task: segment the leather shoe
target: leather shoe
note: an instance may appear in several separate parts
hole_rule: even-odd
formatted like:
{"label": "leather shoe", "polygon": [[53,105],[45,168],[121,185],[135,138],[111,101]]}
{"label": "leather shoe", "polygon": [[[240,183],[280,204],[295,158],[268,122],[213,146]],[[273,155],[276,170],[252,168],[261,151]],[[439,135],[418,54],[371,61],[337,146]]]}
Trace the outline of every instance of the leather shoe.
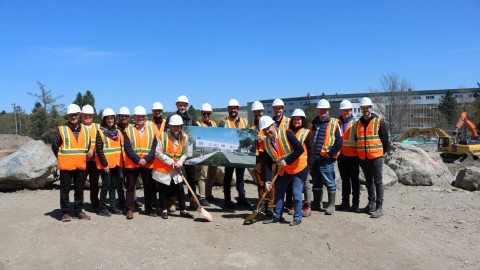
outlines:
{"label": "leather shoe", "polygon": [[147,213],[148,216],[151,217],[157,217],[156,213],[154,213],[156,212],[152,210],[148,210]]}
{"label": "leather shoe", "polygon": [[279,218],[273,218],[268,220],[267,220],[262,223],[264,224],[268,224],[279,223],[283,223],[286,221],[282,218],[278,219]]}
{"label": "leather shoe", "polygon": [[69,222],[71,221],[71,217],[70,214],[66,213],[64,213],[61,220],[63,222]]}
{"label": "leather shoe", "polygon": [[133,219],[133,211],[132,210],[128,210],[127,213],[126,218],[129,219]]}
{"label": "leather shoe", "polygon": [[89,220],[91,219],[90,216],[89,216],[84,212],[80,212],[80,213],[76,215],[76,219],[77,218],[80,220]]}
{"label": "leather shoe", "polygon": [[249,208],[251,207],[251,205],[246,198],[241,198],[237,201],[237,205]]}

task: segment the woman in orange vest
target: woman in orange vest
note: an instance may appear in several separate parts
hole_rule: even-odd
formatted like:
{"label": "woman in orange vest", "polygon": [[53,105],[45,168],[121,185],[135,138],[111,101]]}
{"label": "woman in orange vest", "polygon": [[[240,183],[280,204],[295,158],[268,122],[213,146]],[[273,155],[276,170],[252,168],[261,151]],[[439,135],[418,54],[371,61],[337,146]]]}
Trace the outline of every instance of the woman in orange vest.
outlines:
{"label": "woman in orange vest", "polygon": [[152,176],[154,180],[158,182],[158,186],[160,201],[160,205],[162,210],[161,217],[164,219],[168,219],[168,201],[170,197],[176,195],[178,201],[180,212],[180,216],[188,218],[193,218],[193,215],[186,211],[183,177],[179,175],[178,170],[181,170],[184,162],[187,158],[188,136],[182,132],[183,119],[178,115],[172,115],[169,119],[169,130],[165,131],[160,137],[157,144],[155,152],[156,159],[154,159]]}
{"label": "woman in orange vest", "polygon": [[[98,214],[102,216],[110,216],[111,213],[120,215],[123,212],[116,207],[116,184],[119,178],[121,178],[120,171],[120,167],[122,166],[121,147],[122,143],[120,133],[116,127],[115,113],[112,109],[106,108],[102,113],[102,122],[96,136],[96,165],[101,174],[102,182],[102,186],[100,194],[100,210]],[[109,207],[107,207],[107,192],[109,196]]]}
{"label": "woman in orange vest", "polygon": [[272,219],[264,221],[264,225],[273,223],[284,222],[282,217],[284,204],[284,197],[288,184],[292,182],[295,212],[290,226],[301,225],[302,217],[302,200],[303,180],[306,176],[309,170],[306,158],[301,158],[304,151],[303,146],[295,136],[291,130],[279,130],[272,118],[268,116],[262,116],[259,121],[260,127],[266,136],[263,142],[264,150],[264,172],[265,186],[268,193],[271,189],[272,167],[275,163],[280,171],[275,187],[275,213]]}

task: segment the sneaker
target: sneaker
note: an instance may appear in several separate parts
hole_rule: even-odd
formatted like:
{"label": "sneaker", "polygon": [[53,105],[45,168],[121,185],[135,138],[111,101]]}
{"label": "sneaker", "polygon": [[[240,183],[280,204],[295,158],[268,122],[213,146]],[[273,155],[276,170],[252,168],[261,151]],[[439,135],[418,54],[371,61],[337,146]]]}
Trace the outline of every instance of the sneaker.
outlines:
{"label": "sneaker", "polygon": [[371,214],[371,218],[381,218],[379,217],[383,216],[383,212],[382,208],[378,208],[373,212]]}
{"label": "sneaker", "polygon": [[217,199],[212,195],[208,196],[205,198],[211,203],[216,203],[220,201]]}
{"label": "sneaker", "polygon": [[274,216],[274,212],[273,208],[270,207],[269,206],[265,212],[265,215],[268,216]]}
{"label": "sneaker", "polygon": [[237,205],[249,208],[251,207],[251,205],[246,198],[241,198],[237,201]]}
{"label": "sneaker", "polygon": [[71,218],[70,214],[66,213],[64,213],[61,220],[63,222],[70,222],[72,218]]}
{"label": "sneaker", "polygon": [[80,212],[80,213],[76,215],[76,219],[77,218],[81,220],[89,220],[91,219],[90,216],[89,216],[84,212]]}
{"label": "sneaker", "polygon": [[199,203],[200,201],[200,205],[205,206],[210,206],[210,205],[207,199],[205,198],[200,198]]}
{"label": "sneaker", "polygon": [[236,208],[234,203],[231,201],[225,201],[224,206],[225,208],[233,210]]}
{"label": "sneaker", "polygon": [[267,224],[280,223],[285,223],[285,220],[283,218],[277,219],[279,218],[273,218],[268,220],[267,220],[263,222],[263,224]]}
{"label": "sneaker", "polygon": [[168,211],[163,211],[161,214],[161,218],[164,219],[168,219]]}
{"label": "sneaker", "polygon": [[132,210],[128,210],[127,213],[126,218],[129,219],[133,219],[133,211]]}
{"label": "sneaker", "polygon": [[300,225],[301,224],[301,220],[294,220],[288,224],[290,225],[288,226],[293,226]]}
{"label": "sneaker", "polygon": [[108,217],[112,216],[111,215],[111,214],[107,209],[103,209],[99,211],[98,214],[98,215]]}
{"label": "sneaker", "polygon": [[116,207],[111,207],[109,210],[111,214],[120,215],[122,214],[122,211]]}
{"label": "sneaker", "polygon": [[194,219],[194,216],[188,212],[186,211],[184,212],[180,212],[180,216],[185,218]]}

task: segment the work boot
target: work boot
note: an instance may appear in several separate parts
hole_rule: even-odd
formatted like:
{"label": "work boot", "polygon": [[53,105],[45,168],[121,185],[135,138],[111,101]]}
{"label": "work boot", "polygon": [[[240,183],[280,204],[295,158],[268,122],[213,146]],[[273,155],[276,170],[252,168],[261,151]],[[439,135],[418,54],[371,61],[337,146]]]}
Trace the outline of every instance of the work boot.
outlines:
{"label": "work boot", "polygon": [[337,207],[337,210],[342,211],[344,211],[350,209],[349,200],[347,197],[346,199],[342,199],[342,200],[341,204]]}
{"label": "work boot", "polygon": [[359,208],[359,204],[357,203],[353,203],[351,207],[350,206],[350,211],[353,212],[358,212]]}
{"label": "work boot", "polygon": [[382,203],[377,203],[376,205],[376,209],[371,214],[371,218],[378,218],[382,216],[383,216]]}
{"label": "work boot", "polygon": [[323,211],[323,189],[319,189],[321,190],[313,190],[314,199],[311,204],[311,209],[317,211]]}
{"label": "work boot", "polygon": [[309,202],[305,202],[303,206],[302,216],[305,217],[309,217],[311,214],[311,203]]}
{"label": "work boot", "polygon": [[376,210],[376,202],[374,201],[369,200],[369,201],[368,205],[364,208],[363,207],[363,212],[369,214],[370,214]]}
{"label": "work boot", "polygon": [[326,210],[325,209],[325,214],[328,215],[333,215],[335,211],[335,203],[336,191],[328,191],[328,206]]}

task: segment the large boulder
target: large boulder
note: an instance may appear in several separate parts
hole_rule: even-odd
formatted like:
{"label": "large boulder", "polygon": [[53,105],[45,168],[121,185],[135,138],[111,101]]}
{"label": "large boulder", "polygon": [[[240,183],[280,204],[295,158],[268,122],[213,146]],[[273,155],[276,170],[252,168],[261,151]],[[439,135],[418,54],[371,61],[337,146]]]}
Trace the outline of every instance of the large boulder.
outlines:
{"label": "large boulder", "polygon": [[0,160],[0,190],[15,190],[27,188],[32,189],[36,189],[45,187],[51,184],[55,181],[53,174],[57,168],[57,161],[50,148],[43,141],[28,141],[23,144],[19,150],[7,156]]}
{"label": "large boulder", "polygon": [[439,185],[447,185],[452,181],[453,177],[447,167],[443,162],[440,156],[437,152],[428,152],[416,146],[394,142],[390,147],[391,148],[385,159],[385,163],[392,169],[393,169],[398,177],[399,182],[406,185],[422,186]]}
{"label": "large boulder", "polygon": [[458,171],[455,176],[454,186],[460,188],[471,191],[475,191],[480,190],[480,168],[471,166],[469,166]]}

